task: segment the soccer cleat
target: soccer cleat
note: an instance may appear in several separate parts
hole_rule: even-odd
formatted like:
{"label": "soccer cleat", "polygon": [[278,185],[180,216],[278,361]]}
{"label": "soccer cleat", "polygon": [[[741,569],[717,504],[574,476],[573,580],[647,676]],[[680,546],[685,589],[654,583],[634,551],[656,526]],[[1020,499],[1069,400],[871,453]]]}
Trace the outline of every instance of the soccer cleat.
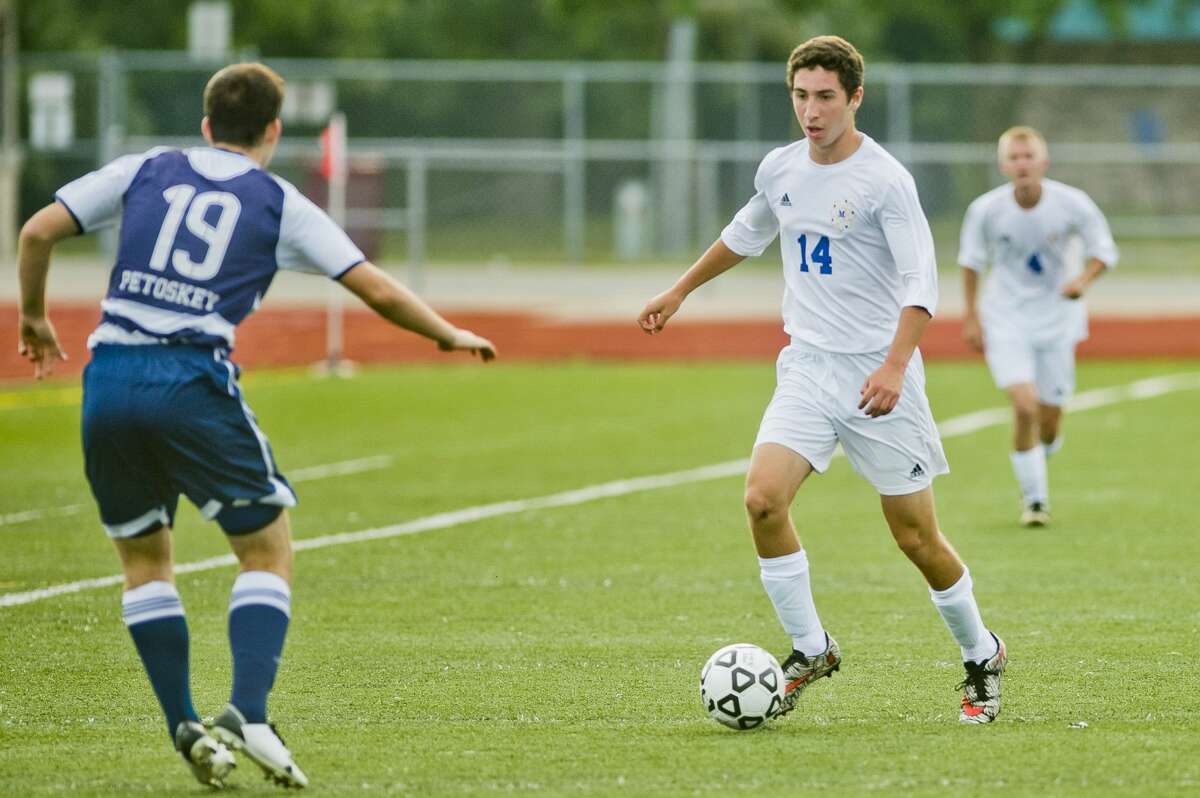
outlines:
{"label": "soccer cleat", "polygon": [[836,641],[826,633],[827,649],[821,654],[810,657],[797,650],[793,651],[783,664],[782,668],[785,680],[784,696],[776,716],[782,716],[793,710],[802,692],[811,684],[822,677],[831,676],[834,671],[840,670],[841,658],[840,649]]}
{"label": "soccer cleat", "polygon": [[175,735],[175,746],[188,764],[197,780],[202,784],[218,788],[225,787],[224,779],[236,765],[233,755],[228,748],[209,734],[201,724],[195,721],[183,721],[178,725]]}
{"label": "soccer cleat", "polygon": [[1041,502],[1030,502],[1025,508],[1022,513],[1020,520],[1021,525],[1027,527],[1041,527],[1047,525],[1050,520],[1050,515],[1048,506]]}
{"label": "soccer cleat", "polygon": [[266,723],[248,723],[240,712],[231,704],[212,722],[212,735],[233,750],[246,755],[262,769],[267,779],[281,786],[300,788],[307,786],[308,779],[293,760],[292,756],[272,724]]}
{"label": "soccer cleat", "polygon": [[983,724],[993,722],[1000,712],[1001,682],[1002,675],[1007,663],[1007,656],[1004,642],[994,635],[998,648],[996,654],[990,659],[982,663],[964,662],[966,677],[957,687],[964,691],[961,704],[960,723]]}

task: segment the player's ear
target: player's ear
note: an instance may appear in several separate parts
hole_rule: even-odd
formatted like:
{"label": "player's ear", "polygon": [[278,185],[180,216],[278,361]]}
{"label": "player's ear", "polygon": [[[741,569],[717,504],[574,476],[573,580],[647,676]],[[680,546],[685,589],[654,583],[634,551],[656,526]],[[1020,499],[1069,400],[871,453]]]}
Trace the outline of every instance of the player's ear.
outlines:
{"label": "player's ear", "polygon": [[279,140],[282,134],[282,122],[280,118],[276,118],[270,123],[268,125],[266,129],[266,139],[273,143]]}
{"label": "player's ear", "polygon": [[209,118],[206,116],[202,118],[200,127],[202,135],[208,144],[212,146],[213,142],[212,133]]}
{"label": "player's ear", "polygon": [[850,97],[849,100],[850,107],[852,111],[856,111],[862,103],[864,88],[860,85]]}

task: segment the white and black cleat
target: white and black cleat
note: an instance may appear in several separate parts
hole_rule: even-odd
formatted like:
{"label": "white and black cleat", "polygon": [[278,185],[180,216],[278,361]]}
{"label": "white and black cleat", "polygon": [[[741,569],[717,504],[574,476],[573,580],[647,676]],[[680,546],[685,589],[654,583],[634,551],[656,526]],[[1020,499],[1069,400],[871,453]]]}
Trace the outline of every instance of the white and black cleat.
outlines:
{"label": "white and black cleat", "polygon": [[227,705],[225,709],[212,723],[211,732],[215,738],[237,752],[246,755],[262,769],[267,779],[273,781],[280,786],[292,788],[302,788],[308,785],[308,778],[293,760],[292,755],[271,723],[248,723],[234,705]]}
{"label": "white and black cleat", "polygon": [[997,651],[991,658],[982,663],[964,662],[965,678],[957,687],[964,691],[961,701],[960,722],[966,724],[985,724],[993,722],[1000,712],[1001,680],[1008,661],[1006,649],[1002,640],[992,634],[997,646]]}
{"label": "white and black cleat", "polygon": [[1050,520],[1050,515],[1048,506],[1042,502],[1030,502],[1023,510],[1020,520],[1021,526],[1033,528],[1043,527],[1049,524]]}
{"label": "white and black cleat", "polygon": [[217,788],[224,788],[226,776],[236,767],[234,756],[226,746],[209,734],[201,723],[194,721],[183,721],[177,726],[175,734],[175,746],[191,769],[194,776],[202,784]]}
{"label": "white and black cleat", "polygon": [[785,681],[785,692],[780,708],[776,713],[776,717],[787,714],[793,710],[803,691],[819,678],[831,677],[834,672],[839,671],[842,659],[839,646],[835,640],[826,633],[826,650],[819,655],[807,656],[795,649],[784,661],[782,668]]}

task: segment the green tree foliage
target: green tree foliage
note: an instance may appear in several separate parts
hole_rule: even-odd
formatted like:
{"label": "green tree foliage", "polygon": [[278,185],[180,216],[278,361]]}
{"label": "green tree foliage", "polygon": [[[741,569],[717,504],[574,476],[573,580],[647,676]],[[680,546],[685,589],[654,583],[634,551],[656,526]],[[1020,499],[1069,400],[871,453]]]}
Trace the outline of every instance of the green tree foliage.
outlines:
{"label": "green tree foliage", "polygon": [[[797,42],[817,33],[837,32],[858,43],[870,58],[903,61],[977,61],[1004,54],[995,34],[997,21],[1015,18],[1038,38],[1067,0],[923,0],[919,3],[900,3],[890,0],[454,0],[249,0],[233,3],[235,46],[278,57],[504,58],[614,60],[662,59],[671,22],[684,15],[697,20],[701,60],[781,59]],[[22,48],[31,50],[178,49],[185,47],[188,0],[24,0],[20,5]],[[1096,0],[1117,26],[1137,0]]]}

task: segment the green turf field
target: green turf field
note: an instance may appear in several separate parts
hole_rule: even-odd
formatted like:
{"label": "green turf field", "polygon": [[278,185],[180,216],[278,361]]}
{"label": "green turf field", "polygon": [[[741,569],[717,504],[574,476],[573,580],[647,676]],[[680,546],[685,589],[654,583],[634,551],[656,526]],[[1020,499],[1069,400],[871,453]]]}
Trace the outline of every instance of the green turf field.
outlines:
{"label": "green turf field", "polygon": [[[818,608],[846,657],[841,673],[810,688],[796,713],[762,731],[738,734],[717,726],[700,708],[696,689],[699,666],[719,646],[745,639],[782,653],[787,646],[763,591],[742,514],[740,477],[726,478],[505,515],[418,534],[299,552],[295,614],[271,711],[318,795],[542,795],[858,794],[1164,795],[1200,792],[1199,553],[1194,520],[1200,457],[1199,389],[1074,412],[1066,422],[1067,446],[1050,464],[1055,520],[1045,532],[1020,529],[1004,425],[945,438],[953,473],[936,483],[942,526],[972,568],[985,620],[1006,638],[1011,657],[1000,720],[990,728],[958,726],[958,655],[917,574],[891,543],[872,491],[842,460],[803,488],[793,511],[811,557]],[[446,511],[744,458],[774,381],[770,364],[693,366],[579,364],[378,369],[349,381],[312,382],[299,372],[251,375],[245,386],[285,472],[383,454],[395,459],[374,471],[302,481],[293,528],[300,539],[390,525]],[[0,795],[203,795],[169,746],[155,702],[121,622],[118,587],[108,586],[0,609]],[[95,520],[81,472],[76,391],[62,384],[0,394],[0,595],[115,573],[116,561]],[[217,712],[231,680],[223,621],[232,567],[182,574],[179,581],[192,633],[194,695],[202,713]],[[929,367],[929,392],[939,420],[1001,404],[982,365],[938,364]],[[1165,374],[1200,372],[1198,362],[1081,365],[1081,392]],[[188,506],[176,528],[176,558],[188,563],[225,552],[222,536]],[[240,795],[273,793],[248,762],[232,778]]]}

